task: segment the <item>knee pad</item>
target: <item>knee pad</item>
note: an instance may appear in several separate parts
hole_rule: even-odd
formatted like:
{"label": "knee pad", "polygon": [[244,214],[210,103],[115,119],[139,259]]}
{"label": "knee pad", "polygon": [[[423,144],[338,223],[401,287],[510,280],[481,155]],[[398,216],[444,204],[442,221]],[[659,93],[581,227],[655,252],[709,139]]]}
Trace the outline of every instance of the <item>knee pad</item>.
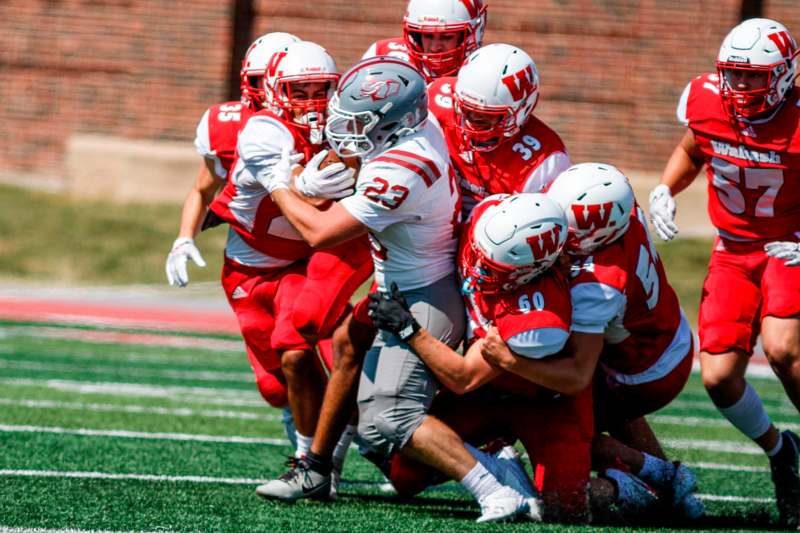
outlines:
{"label": "knee pad", "polygon": [[277,408],[284,408],[288,403],[288,395],[286,387],[274,374],[267,373],[261,376],[257,379],[257,384],[259,391],[266,402],[271,406]]}

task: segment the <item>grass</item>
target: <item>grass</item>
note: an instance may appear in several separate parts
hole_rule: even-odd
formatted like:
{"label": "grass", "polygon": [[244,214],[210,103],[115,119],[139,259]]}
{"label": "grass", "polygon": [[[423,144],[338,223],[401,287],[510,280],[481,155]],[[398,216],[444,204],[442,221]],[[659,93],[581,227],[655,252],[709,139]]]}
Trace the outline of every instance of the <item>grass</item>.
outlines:
{"label": "grass", "polygon": [[[244,352],[87,342],[40,336],[41,324],[0,325],[0,528],[77,528],[82,530],[265,532],[288,531],[396,532],[532,531],[530,523],[476,526],[477,506],[454,482],[432,489],[411,500],[400,500],[379,490],[380,474],[352,450],[345,468],[342,496],[336,503],[304,502],[292,505],[260,501],[252,491],[259,482],[282,473],[284,457],[290,450],[284,440],[279,411],[264,405],[255,389]],[[744,437],[722,422],[695,374],[678,400],[649,419],[672,456],[695,465],[706,463],[767,467],[764,455],[709,450],[690,444],[697,440],[714,440],[751,446]],[[709,516],[696,527],[711,530],[759,530],[775,528],[775,506],[759,499],[772,497],[768,472],[731,471],[709,466],[695,466],[702,494],[741,498],[734,501],[706,500]],[[596,527],[536,526],[536,531],[626,531],[669,526],[673,532],[687,529],[665,518],[664,522]],[[771,412],[789,405],[777,380],[752,380]],[[796,413],[774,416],[778,420],[797,423]],[[92,435],[76,433],[86,429],[101,431]]]}

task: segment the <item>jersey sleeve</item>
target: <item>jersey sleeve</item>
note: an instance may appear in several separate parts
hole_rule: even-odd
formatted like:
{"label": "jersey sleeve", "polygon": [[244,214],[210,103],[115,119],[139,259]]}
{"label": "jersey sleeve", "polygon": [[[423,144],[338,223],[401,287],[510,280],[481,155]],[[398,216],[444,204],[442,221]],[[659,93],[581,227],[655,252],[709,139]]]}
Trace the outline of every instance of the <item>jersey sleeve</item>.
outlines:
{"label": "jersey sleeve", "polygon": [[418,204],[421,200],[424,186],[417,175],[392,165],[384,167],[375,163],[364,167],[360,173],[354,194],[340,201],[341,205],[357,220],[374,232],[381,232],[390,225],[419,218]]}
{"label": "jersey sleeve", "polygon": [[569,336],[569,331],[562,328],[554,327],[550,327],[524,331],[510,337],[506,341],[510,349],[515,353],[521,356],[534,359],[541,359],[559,352],[562,350]]}
{"label": "jersey sleeve", "polygon": [[277,121],[269,117],[263,116],[255,116],[249,120],[239,136],[237,144],[237,151],[242,169],[238,176],[240,186],[259,182],[259,178],[266,178],[280,158],[284,146],[288,146],[291,151],[294,147],[294,140],[288,129]]}
{"label": "jersey sleeve", "polygon": [[676,111],[676,115],[679,122],[683,125],[688,127],[689,121],[687,115],[687,105],[692,84],[691,82],[686,85],[683,91],[679,100],[678,105]]}
{"label": "jersey sleeve", "polygon": [[568,154],[563,151],[556,151],[544,159],[529,175],[526,179],[523,186],[520,191],[524,193],[536,193],[543,192],[549,187],[559,174],[567,169],[571,166],[571,161]]}
{"label": "jersey sleeve", "polygon": [[213,160],[214,164],[214,169],[217,176],[223,179],[227,177],[227,170],[211,145],[209,120],[210,120],[211,107],[205,111],[197,126],[194,144],[197,151],[201,156],[207,159]]}
{"label": "jersey sleeve", "polygon": [[572,306],[572,330],[584,333],[603,333],[610,322],[625,309],[625,295],[617,289],[609,285],[598,282],[584,282],[574,285],[571,290]]}

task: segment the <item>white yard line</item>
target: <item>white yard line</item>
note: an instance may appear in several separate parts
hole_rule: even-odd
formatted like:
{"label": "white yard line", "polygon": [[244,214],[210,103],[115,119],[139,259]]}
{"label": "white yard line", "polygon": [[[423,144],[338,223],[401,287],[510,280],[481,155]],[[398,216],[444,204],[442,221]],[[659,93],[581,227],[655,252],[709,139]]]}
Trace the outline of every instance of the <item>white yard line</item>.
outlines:
{"label": "white yard line", "polygon": [[65,402],[42,400],[21,400],[0,398],[0,405],[5,405],[39,409],[62,409],[97,412],[129,413],[136,414],[151,414],[171,416],[216,418],[269,421],[273,422],[282,420],[282,416],[277,414],[262,414],[250,412],[219,410],[209,410],[186,408],[167,408],[126,404],[127,405],[97,403]]}
{"label": "white yard line", "polygon": [[762,449],[752,443],[728,440],[705,440],[695,439],[667,438],[661,440],[662,444],[669,448],[681,450],[699,450],[749,455],[761,455],[764,453]]}
{"label": "white yard line", "polygon": [[46,433],[75,435],[93,437],[134,438],[142,439],[184,441],[244,444],[257,444],[289,446],[289,441],[285,439],[236,436],[226,436],[195,434],[159,432],[142,432],[122,430],[102,430],[83,428],[67,428],[48,426],[14,425],[0,424],[0,432]]}
{"label": "white yard line", "polygon": [[739,472],[760,473],[767,473],[771,470],[767,467],[752,466],[733,464],[726,464],[702,462],[686,462],[684,464],[692,468],[703,470],[715,470]]}
{"label": "white yard line", "polygon": [[[718,412],[716,408],[710,400],[691,400],[675,399],[666,408],[698,409],[708,411]],[[775,406],[764,406],[768,414],[778,414],[794,416],[798,416],[798,411],[791,405],[787,399],[785,405]]]}
{"label": "white yard line", "polygon": [[[665,415],[654,415],[646,417],[648,421],[659,424],[685,426],[703,428],[711,427],[722,428],[733,428],[730,422],[720,416],[718,418],[704,417],[688,417]],[[800,430],[800,423],[779,422],[775,424],[782,429],[790,429],[794,431]]]}
{"label": "white yard line", "polygon": [[725,495],[697,494],[698,498],[705,501],[735,502],[750,503],[763,503],[770,504],[775,502],[775,498],[752,497]]}

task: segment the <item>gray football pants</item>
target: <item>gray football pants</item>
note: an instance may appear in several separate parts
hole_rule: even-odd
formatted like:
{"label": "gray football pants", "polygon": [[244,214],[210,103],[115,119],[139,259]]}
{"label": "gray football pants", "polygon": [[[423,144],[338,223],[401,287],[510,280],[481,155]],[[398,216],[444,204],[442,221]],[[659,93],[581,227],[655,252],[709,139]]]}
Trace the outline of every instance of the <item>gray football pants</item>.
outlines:
{"label": "gray football pants", "polygon": [[[440,385],[433,374],[407,344],[400,342],[392,333],[380,331],[366,356],[358,390],[359,422],[358,432],[365,444],[376,452],[388,457],[391,452],[404,446],[422,422]],[[455,277],[453,274],[426,287],[403,292],[415,319],[434,336],[454,348],[461,342],[464,332],[464,308]]]}

